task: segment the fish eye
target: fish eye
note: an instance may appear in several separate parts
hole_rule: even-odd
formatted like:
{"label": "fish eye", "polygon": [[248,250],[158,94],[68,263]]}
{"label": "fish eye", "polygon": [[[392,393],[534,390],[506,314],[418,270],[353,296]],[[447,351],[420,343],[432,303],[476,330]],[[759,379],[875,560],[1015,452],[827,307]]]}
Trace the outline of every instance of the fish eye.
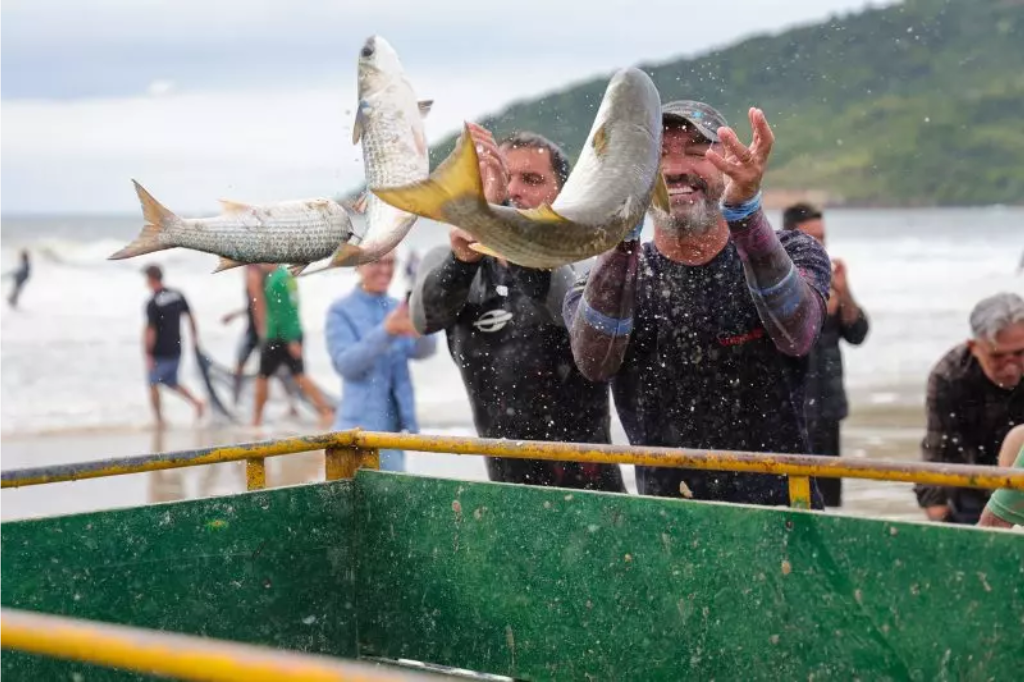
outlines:
{"label": "fish eye", "polygon": [[366,44],[362,49],[360,54],[362,58],[369,58],[373,56],[374,52],[374,48],[372,44]]}

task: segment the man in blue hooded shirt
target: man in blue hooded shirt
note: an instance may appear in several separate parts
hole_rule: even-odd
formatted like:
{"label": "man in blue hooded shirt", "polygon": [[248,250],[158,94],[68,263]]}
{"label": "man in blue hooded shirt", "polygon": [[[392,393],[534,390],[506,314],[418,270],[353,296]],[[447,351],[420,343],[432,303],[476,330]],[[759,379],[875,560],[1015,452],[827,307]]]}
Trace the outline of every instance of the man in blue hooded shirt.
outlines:
{"label": "man in blue hooded shirt", "polygon": [[[336,413],[334,429],[341,430],[359,427],[365,430],[418,433],[413,388],[408,364],[410,359],[425,359],[436,352],[436,339],[432,336],[420,336],[413,327],[406,301],[400,302],[387,294],[395,269],[395,256],[393,252],[376,261],[358,267],[360,282],[350,294],[338,300],[329,308],[326,325],[326,346],[334,367],[343,380],[343,397]],[[381,451],[381,470],[404,471],[404,452],[395,450]]]}

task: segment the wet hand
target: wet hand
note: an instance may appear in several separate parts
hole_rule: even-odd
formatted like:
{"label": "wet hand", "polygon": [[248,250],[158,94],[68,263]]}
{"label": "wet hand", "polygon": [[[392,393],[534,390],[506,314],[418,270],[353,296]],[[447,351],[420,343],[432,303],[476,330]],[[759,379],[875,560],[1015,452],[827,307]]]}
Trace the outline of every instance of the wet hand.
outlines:
{"label": "wet hand", "polygon": [[721,153],[713,148],[706,152],[705,157],[727,177],[726,187],[722,199],[726,205],[739,205],[755,197],[760,190],[763,177],[774,141],[774,136],[761,109],[750,108],[749,115],[753,136],[752,144],[748,147],[743,145],[733,130],[728,127],[719,128],[718,133],[721,144]]}
{"label": "wet hand", "polygon": [[846,297],[849,293],[847,277],[847,270],[844,262],[839,259],[834,259],[832,265],[832,278],[831,283],[836,292],[839,297]]}
{"label": "wet hand", "polygon": [[389,335],[394,336],[419,337],[418,333],[413,325],[409,312],[408,304],[403,302],[386,316],[384,322],[384,329]]}
{"label": "wet hand", "polygon": [[456,259],[462,262],[469,263],[479,262],[483,257],[482,254],[470,248],[470,244],[476,243],[477,240],[470,234],[462,229],[453,227],[450,230],[449,236],[451,249]]}
{"label": "wet hand", "polygon": [[475,145],[479,163],[480,176],[483,184],[485,197],[489,203],[498,204],[504,203],[508,195],[509,172],[503,156],[491,132],[475,123],[466,123],[467,127]]}

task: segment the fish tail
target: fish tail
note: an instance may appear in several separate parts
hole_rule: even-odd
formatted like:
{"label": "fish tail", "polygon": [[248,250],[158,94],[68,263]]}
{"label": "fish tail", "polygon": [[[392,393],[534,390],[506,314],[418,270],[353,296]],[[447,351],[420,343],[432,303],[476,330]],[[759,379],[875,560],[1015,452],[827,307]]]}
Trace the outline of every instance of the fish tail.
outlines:
{"label": "fish tail", "polygon": [[482,202],[486,201],[479,169],[479,162],[475,146],[467,125],[453,153],[424,181],[397,188],[381,188],[372,190],[381,200],[396,208],[420,216],[439,221],[445,221],[444,208],[448,203],[473,196]]}
{"label": "fish tail", "polygon": [[138,237],[127,246],[110,256],[109,260],[115,260],[129,258],[174,247],[161,242],[160,235],[166,228],[180,220],[175,214],[163,206],[136,181],[132,180],[141,203],[146,224]]}

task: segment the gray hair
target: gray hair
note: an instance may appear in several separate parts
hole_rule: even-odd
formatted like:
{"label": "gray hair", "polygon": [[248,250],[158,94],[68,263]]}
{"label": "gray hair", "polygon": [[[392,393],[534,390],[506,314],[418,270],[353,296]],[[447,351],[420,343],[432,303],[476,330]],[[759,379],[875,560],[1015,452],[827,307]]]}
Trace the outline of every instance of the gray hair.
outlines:
{"label": "gray hair", "polygon": [[549,154],[551,164],[559,189],[563,187],[570,174],[570,163],[566,154],[559,146],[547,138],[539,134],[521,130],[505,138],[499,143],[499,147],[509,147],[513,149],[535,149],[546,150]]}
{"label": "gray hair", "polygon": [[1019,323],[1024,323],[1024,300],[1019,295],[1012,293],[1000,293],[980,301],[974,308],[970,316],[970,324],[973,335],[977,339],[993,342],[998,334],[1012,325]]}

